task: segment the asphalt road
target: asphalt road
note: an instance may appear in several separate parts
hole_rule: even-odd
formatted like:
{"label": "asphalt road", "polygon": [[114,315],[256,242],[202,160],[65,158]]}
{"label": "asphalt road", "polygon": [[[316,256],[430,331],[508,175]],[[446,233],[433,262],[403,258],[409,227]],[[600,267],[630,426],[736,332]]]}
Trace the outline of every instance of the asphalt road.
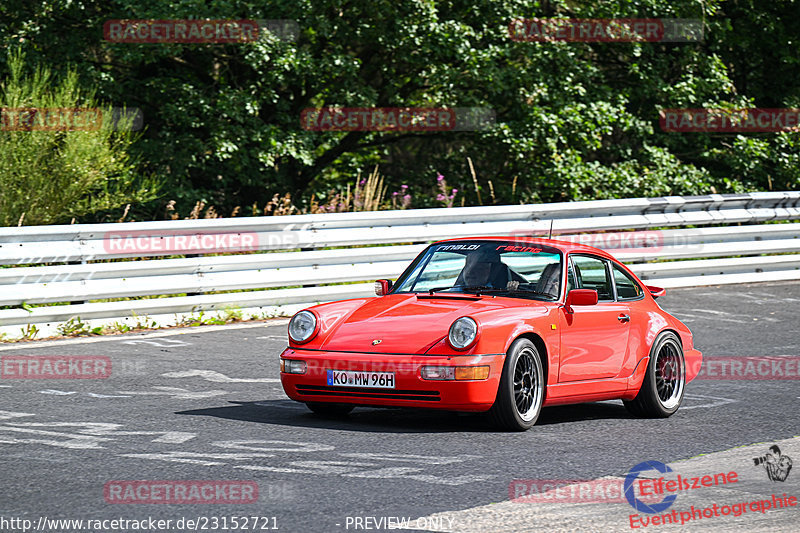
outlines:
{"label": "asphalt road", "polygon": [[[344,420],[320,419],[285,397],[279,382],[278,356],[286,344],[285,320],[235,326],[168,330],[154,333],[0,346],[0,356],[43,355],[89,355],[110,357],[113,371],[107,379],[77,380],[12,379],[0,381],[0,466],[0,532],[23,531],[13,519],[32,520],[32,530],[41,519],[170,519],[170,531],[195,530],[174,525],[178,519],[260,516],[257,531],[276,526],[281,531],[308,533],[365,530],[356,526],[377,525],[363,517],[410,519],[414,529],[475,530],[474,525],[433,521],[442,514],[509,501],[509,484],[520,479],[594,479],[605,476],[623,476],[636,464],[649,459],[671,464],[704,454],[723,452],[714,469],[760,472],[752,463],[725,464],[725,451],[755,443],[759,453],[781,440],[784,453],[800,460],[798,381],[718,380],[695,381],[687,386],[685,405],[669,420],[642,420],[629,416],[619,401],[544,409],[537,426],[525,433],[499,433],[490,428],[482,416],[434,412],[359,408]],[[707,356],[800,356],[800,283],[747,285],[671,290],[659,302],[693,329],[696,346]],[[249,480],[258,483],[259,499],[251,504],[111,504],[104,499],[104,485],[119,480]],[[628,530],[629,504],[592,508],[608,522],[582,525],[582,530]],[[796,522],[798,506],[760,515],[758,526],[780,531]],[[748,515],[733,519],[722,517],[700,523],[706,529],[728,531],[733,523],[748,528]],[[778,488],[800,497],[800,465]],[[558,530],[557,516],[529,518],[537,529]],[[492,524],[493,531],[516,531],[499,516]],[[197,530],[224,531],[201,519]],[[51,525],[38,531],[80,531]],[[135,531],[131,528],[87,529],[83,531]],[[454,515],[471,521],[470,514]]]}

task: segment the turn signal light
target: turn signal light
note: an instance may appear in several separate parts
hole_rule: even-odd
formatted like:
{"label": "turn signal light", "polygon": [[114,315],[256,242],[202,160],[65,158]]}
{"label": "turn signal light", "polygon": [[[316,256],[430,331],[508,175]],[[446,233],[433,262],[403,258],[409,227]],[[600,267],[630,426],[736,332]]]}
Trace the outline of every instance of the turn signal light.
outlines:
{"label": "turn signal light", "polygon": [[490,366],[474,366],[472,367],[456,367],[455,372],[455,380],[484,380],[488,378]]}

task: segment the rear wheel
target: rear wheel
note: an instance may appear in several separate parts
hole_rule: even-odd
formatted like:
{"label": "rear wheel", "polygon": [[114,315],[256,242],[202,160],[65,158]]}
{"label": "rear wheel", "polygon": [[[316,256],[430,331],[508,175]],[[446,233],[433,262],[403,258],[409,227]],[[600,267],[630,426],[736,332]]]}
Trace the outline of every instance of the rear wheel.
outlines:
{"label": "rear wheel", "polygon": [[653,418],[667,418],[677,411],[683,399],[686,376],[684,354],[678,337],[673,332],[665,332],[658,337],[652,348],[646,374],[639,392],[634,400],[623,402],[628,411],[638,416]]}
{"label": "rear wheel", "polygon": [[306,405],[311,411],[318,415],[329,416],[344,416],[350,413],[354,409],[354,405],[332,403],[312,402],[307,402]]}
{"label": "rear wheel", "polygon": [[535,346],[530,340],[522,338],[515,341],[510,348],[505,362],[495,402],[490,410],[490,414],[495,424],[504,429],[514,431],[525,431],[534,425],[540,413],[544,398],[544,387],[545,381],[542,363],[538,352]]}

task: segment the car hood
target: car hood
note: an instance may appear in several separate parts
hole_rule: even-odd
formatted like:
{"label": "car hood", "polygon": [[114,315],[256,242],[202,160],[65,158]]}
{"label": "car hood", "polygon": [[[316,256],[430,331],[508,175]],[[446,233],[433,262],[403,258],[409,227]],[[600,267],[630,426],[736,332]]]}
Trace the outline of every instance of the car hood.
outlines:
{"label": "car hood", "polygon": [[[464,315],[474,316],[488,311],[507,308],[515,303],[506,298],[474,297],[467,295],[463,297],[397,294],[368,300],[340,319],[327,332],[319,348],[327,350],[378,353],[424,353],[447,335],[452,322]],[[317,309],[321,316],[325,314],[324,309]]]}

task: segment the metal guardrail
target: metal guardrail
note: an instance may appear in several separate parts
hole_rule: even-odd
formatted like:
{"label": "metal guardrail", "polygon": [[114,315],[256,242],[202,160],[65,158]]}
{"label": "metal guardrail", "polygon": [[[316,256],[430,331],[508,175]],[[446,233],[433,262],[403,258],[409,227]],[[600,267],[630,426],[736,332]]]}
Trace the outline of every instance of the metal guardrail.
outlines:
{"label": "metal guardrail", "polygon": [[[397,277],[412,258],[432,240],[479,235],[546,236],[552,227],[555,238],[580,241],[609,250],[632,267],[638,276],[667,287],[793,279],[800,279],[800,223],[771,224],[766,222],[800,220],[800,191],[613,200],[548,204],[218,219],[10,228],[0,228],[0,264],[21,266],[0,269],[0,306],[20,306],[0,311],[0,333],[19,337],[21,328],[33,323],[42,335],[55,333],[58,324],[77,316],[92,327],[114,323],[153,321],[167,326],[195,313],[217,311],[233,305],[250,314],[282,314],[316,302],[371,295],[372,284],[354,282]],[[94,302],[90,301],[155,296],[159,298]],[[236,255],[203,255],[212,252],[246,251]],[[190,253],[188,257],[162,258]],[[67,304],[32,307],[37,304]]]}

